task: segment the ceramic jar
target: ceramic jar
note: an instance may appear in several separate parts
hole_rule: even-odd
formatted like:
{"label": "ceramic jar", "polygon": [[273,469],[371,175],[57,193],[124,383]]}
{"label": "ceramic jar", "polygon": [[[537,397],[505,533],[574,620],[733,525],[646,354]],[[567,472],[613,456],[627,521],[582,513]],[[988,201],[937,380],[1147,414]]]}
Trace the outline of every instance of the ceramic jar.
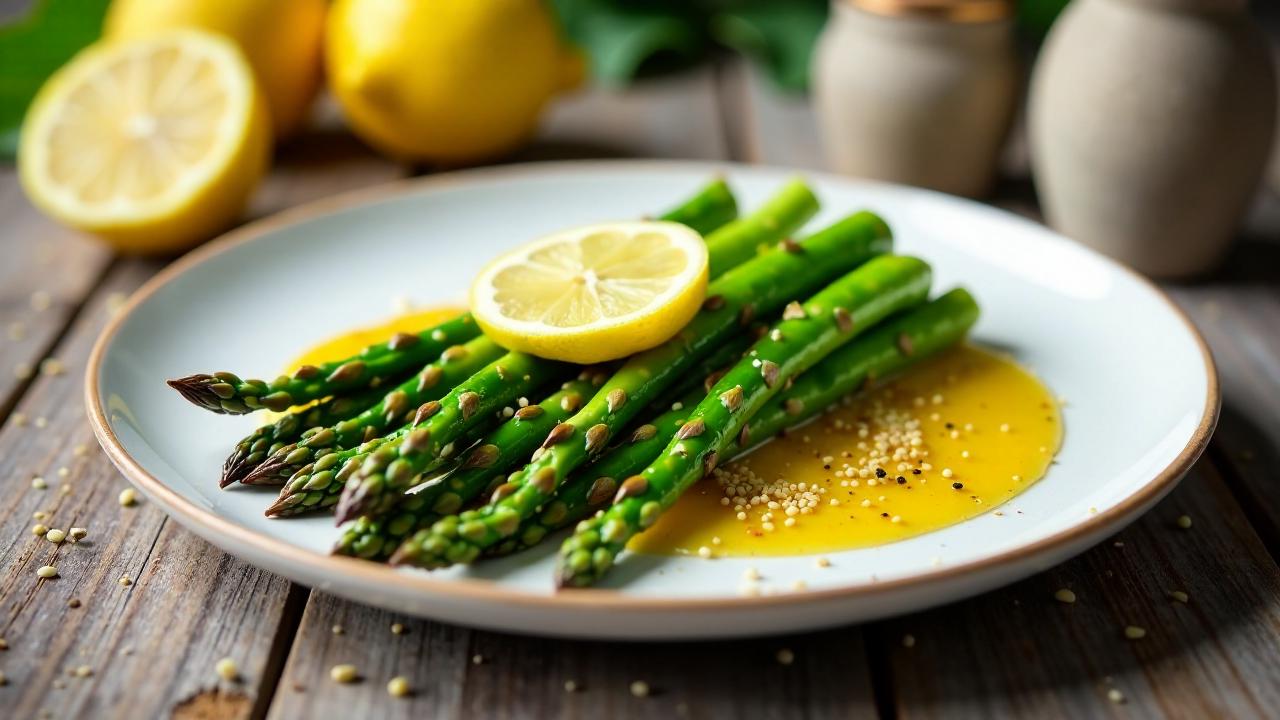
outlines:
{"label": "ceramic jar", "polygon": [[1033,172],[1046,219],[1056,229],[1156,277],[1176,277],[1198,273],[1211,267],[1224,252],[1261,179],[1275,125],[1276,85],[1267,42],[1246,14],[1245,0],[1074,0],[1054,25],[1034,70],[1029,105],[1029,125]]}
{"label": "ceramic jar", "polygon": [[835,0],[829,21],[815,50],[812,85],[821,134],[830,165],[841,173],[926,187],[958,195],[979,196],[986,193],[994,182],[1000,152],[1014,113],[1020,79],[1009,0]]}

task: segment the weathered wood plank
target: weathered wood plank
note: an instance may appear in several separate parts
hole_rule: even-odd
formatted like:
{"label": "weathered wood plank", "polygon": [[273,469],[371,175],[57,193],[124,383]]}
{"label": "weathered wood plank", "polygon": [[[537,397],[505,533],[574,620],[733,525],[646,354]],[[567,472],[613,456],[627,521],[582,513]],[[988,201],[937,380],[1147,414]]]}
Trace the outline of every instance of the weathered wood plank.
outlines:
{"label": "weathered wood plank", "polygon": [[513,160],[546,160],[585,158],[645,157],[722,160],[727,155],[716,102],[715,75],[713,68],[705,67],[674,75],[645,79],[623,91],[589,87],[559,99],[551,106],[533,143]]}
{"label": "weathered wood plank", "polygon": [[[553,640],[482,632],[409,618],[356,605],[324,594],[313,593],[270,717],[315,719],[377,716],[389,718],[667,718],[676,717],[713,718],[846,717],[873,707],[860,634],[853,629],[789,638],[723,643],[677,644],[629,644]],[[343,662],[355,665],[362,675],[359,684],[341,685],[329,679],[330,668]],[[391,698],[385,686],[395,676],[406,676],[414,692],[410,697]],[[638,680],[649,684],[650,697],[634,697],[630,685]],[[776,658],[784,648],[794,654],[794,664],[782,666]],[[396,622],[404,627],[399,635],[391,630]]]}
{"label": "weathered wood plank", "polygon": [[[61,717],[152,717],[166,715],[180,701],[224,703],[227,717],[247,715],[285,604],[289,584],[226,556],[167,521],[159,510],[147,504],[122,508],[116,497],[128,485],[98,450],[83,415],[81,381],[89,349],[110,312],[111,297],[131,291],[158,269],[154,262],[130,261],[117,264],[53,354],[68,368],[64,374],[40,378],[17,407],[27,421],[11,421],[0,434],[0,453],[7,471],[0,475],[0,492],[11,501],[0,510],[0,535],[5,559],[0,574],[0,630],[9,647],[0,660],[11,686],[0,689],[13,717],[36,717],[44,710]],[[56,545],[31,533],[36,522],[64,531],[77,526],[89,530],[83,542]],[[212,666],[223,656],[239,658],[245,682],[220,684]],[[57,566],[59,577],[41,580],[35,573],[41,565]],[[46,489],[32,487],[33,476],[45,477]],[[81,665],[93,674],[83,677],[73,674]],[[37,510],[50,514],[45,520],[34,519]],[[227,696],[209,695],[220,688]]]}
{"label": "weathered wood plank", "polygon": [[41,360],[63,332],[67,324],[100,279],[111,260],[111,252],[76,232],[60,227],[40,214],[26,198],[18,182],[16,170],[11,167],[0,168],[0,217],[4,221],[0,236],[0,320],[4,334],[0,341],[0,422],[6,416],[23,389],[29,384]]}
{"label": "weathered wood plank", "polygon": [[[1133,526],[1080,557],[1015,586],[951,606],[885,623],[898,710],[902,717],[1268,717],[1280,699],[1280,573],[1210,463],[1201,462],[1170,497]],[[1125,628],[1131,624],[1147,631],[1143,639],[1126,639]],[[1078,598],[1070,605],[1054,598],[1065,587]],[[1185,513],[1195,521],[1190,529],[1179,528],[1175,520]],[[900,640],[910,633],[915,646],[906,648]],[[1171,596],[1174,591],[1187,593],[1186,604]]]}

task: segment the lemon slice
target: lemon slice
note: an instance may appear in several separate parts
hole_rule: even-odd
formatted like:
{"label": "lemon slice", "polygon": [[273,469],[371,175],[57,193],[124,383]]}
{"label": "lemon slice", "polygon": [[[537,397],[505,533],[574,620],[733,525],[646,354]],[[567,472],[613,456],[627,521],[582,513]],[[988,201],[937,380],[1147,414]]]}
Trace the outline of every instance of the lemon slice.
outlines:
{"label": "lemon slice", "polygon": [[24,122],[19,153],[20,177],[29,197],[43,211],[73,227],[100,234],[119,250],[152,254],[177,251],[220,230],[236,218],[267,164],[270,142],[269,120],[250,68],[237,48],[227,40],[205,33],[181,29],[141,39],[92,45],[52,76],[38,94]]}
{"label": "lemon slice", "polygon": [[586,364],[623,357],[656,346],[674,335],[695,315],[704,299],[708,277],[707,249],[700,235],[681,224],[665,222],[627,222],[585,226],[542,237],[499,258],[482,271],[471,287],[472,312],[483,331],[502,346],[543,357]]}

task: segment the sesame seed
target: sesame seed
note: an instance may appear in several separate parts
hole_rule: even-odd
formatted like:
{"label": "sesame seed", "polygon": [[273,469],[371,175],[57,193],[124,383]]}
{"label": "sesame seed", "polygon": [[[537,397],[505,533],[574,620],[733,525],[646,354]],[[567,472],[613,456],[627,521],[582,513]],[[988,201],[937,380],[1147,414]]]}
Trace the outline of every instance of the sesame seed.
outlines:
{"label": "sesame seed", "polygon": [[787,648],[782,648],[777,651],[776,655],[776,659],[778,663],[785,666],[789,666],[793,664],[795,659],[795,655],[793,651]]}
{"label": "sesame seed", "polygon": [[474,654],[471,659],[472,664],[478,666],[484,663],[485,659],[482,655],[478,654]]}
{"label": "sesame seed", "polygon": [[1187,593],[1182,591],[1175,590],[1169,593],[1170,597],[1174,600],[1183,604],[1188,603],[1189,597]]}
{"label": "sesame seed", "polygon": [[86,678],[93,675],[93,669],[87,665],[81,665],[74,669],[74,675],[79,678]]}
{"label": "sesame seed", "polygon": [[341,635],[345,632],[343,626],[335,624],[331,628],[331,633],[334,635]]}
{"label": "sesame seed", "polygon": [[577,682],[573,679],[569,679],[564,682],[564,688],[565,692],[569,693],[573,693],[577,691],[579,687]]}
{"label": "sesame seed", "polygon": [[387,691],[390,696],[399,698],[406,697],[411,694],[411,688],[408,679],[402,676],[395,676],[387,683]]}
{"label": "sesame seed", "polygon": [[65,366],[61,361],[53,357],[48,357],[41,361],[39,369],[41,374],[45,376],[56,376],[65,373]]}
{"label": "sesame seed", "polygon": [[6,675],[0,670],[0,686],[4,686],[8,684],[8,680]]}
{"label": "sesame seed", "polygon": [[1129,625],[1124,628],[1124,634],[1127,639],[1134,640],[1143,639],[1146,635],[1146,630],[1140,626]]}
{"label": "sesame seed", "polygon": [[1070,604],[1075,602],[1077,598],[1076,594],[1071,589],[1063,588],[1056,591],[1054,595],[1055,599],[1063,603]]}
{"label": "sesame seed", "polygon": [[42,524],[37,524],[32,527],[31,531],[33,535],[40,536],[45,536],[49,532],[49,528]]}
{"label": "sesame seed", "polygon": [[891,523],[897,524],[901,523],[902,519],[901,516],[897,515],[893,515],[891,519]]}
{"label": "sesame seed", "polygon": [[47,488],[47,483],[43,477],[37,476],[31,480],[31,486],[33,489],[42,490]]}
{"label": "sesame seed", "polygon": [[644,681],[637,680],[632,682],[630,685],[630,691],[633,696],[639,698],[649,697],[651,689],[648,683]]}
{"label": "sesame seed", "polygon": [[941,473],[944,478],[949,478],[953,477],[954,473],[949,467],[943,469]]}
{"label": "sesame seed", "polygon": [[83,444],[79,444],[73,447],[73,456],[80,457],[86,455],[88,452],[88,446]]}
{"label": "sesame seed", "polygon": [[133,585],[133,580],[127,576],[121,576],[118,580],[118,584],[123,587],[127,587]]}
{"label": "sesame seed", "polygon": [[82,604],[80,600],[76,598],[72,598],[68,600],[67,606],[71,608],[79,608]]}
{"label": "sesame seed", "polygon": [[712,557],[712,552],[710,547],[704,545],[698,548],[697,553],[700,557],[705,559]]}
{"label": "sesame seed", "polygon": [[47,579],[58,577],[58,569],[54,566],[46,565],[37,569],[36,573],[38,577]]}
{"label": "sesame seed", "polygon": [[395,635],[401,635],[405,633],[405,628],[403,624],[399,623],[393,623],[390,628],[391,633]]}
{"label": "sesame seed", "polygon": [[1176,523],[1180,529],[1190,529],[1193,523],[1191,517],[1188,515],[1182,515],[1177,518]]}
{"label": "sesame seed", "polygon": [[45,537],[50,543],[59,544],[65,540],[66,536],[66,532],[59,529],[49,529],[45,535]]}
{"label": "sesame seed", "polygon": [[358,678],[358,672],[356,667],[351,664],[340,664],[332,667],[330,671],[330,676],[333,681],[344,684],[355,682]]}
{"label": "sesame seed", "polygon": [[902,643],[903,647],[907,648],[911,648],[915,646],[916,640],[914,636],[910,634],[905,634],[902,639]]}
{"label": "sesame seed", "polygon": [[34,370],[30,364],[25,362],[20,362],[14,365],[13,372],[16,379],[23,380],[30,379],[34,374]]}
{"label": "sesame seed", "polygon": [[677,401],[672,404],[671,409],[674,411],[678,411],[683,410],[684,406],[682,402]]}
{"label": "sesame seed", "polygon": [[831,566],[831,563],[828,558],[820,557],[815,562],[816,566],[820,568],[826,568]]}
{"label": "sesame seed", "polygon": [[1113,688],[1107,691],[1107,697],[1110,702],[1117,704],[1122,704],[1126,702],[1126,699],[1123,693],[1117,689]]}
{"label": "sesame seed", "polygon": [[69,533],[70,539],[74,542],[84,539],[87,535],[87,529],[80,527],[71,527]]}
{"label": "sesame seed", "polygon": [[229,657],[225,657],[216,662],[215,671],[218,676],[224,680],[230,682],[235,681],[239,676],[239,672],[238,665],[235,660]]}
{"label": "sesame seed", "polygon": [[121,491],[118,497],[119,504],[124,507],[130,507],[136,505],[138,498],[137,491],[133,488],[126,488]]}

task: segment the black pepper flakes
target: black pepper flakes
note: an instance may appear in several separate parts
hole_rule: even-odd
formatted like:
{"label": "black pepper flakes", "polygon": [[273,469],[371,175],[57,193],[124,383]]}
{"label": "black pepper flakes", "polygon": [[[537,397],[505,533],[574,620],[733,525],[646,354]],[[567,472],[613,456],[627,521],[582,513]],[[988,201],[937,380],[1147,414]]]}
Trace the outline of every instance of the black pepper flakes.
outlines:
{"label": "black pepper flakes", "polygon": [[875,472],[877,479],[882,479],[887,476],[887,472],[882,468],[876,468]]}
{"label": "black pepper flakes", "polygon": [[959,482],[953,482],[952,484],[952,488],[957,490],[961,490],[964,486],[963,483]]}

